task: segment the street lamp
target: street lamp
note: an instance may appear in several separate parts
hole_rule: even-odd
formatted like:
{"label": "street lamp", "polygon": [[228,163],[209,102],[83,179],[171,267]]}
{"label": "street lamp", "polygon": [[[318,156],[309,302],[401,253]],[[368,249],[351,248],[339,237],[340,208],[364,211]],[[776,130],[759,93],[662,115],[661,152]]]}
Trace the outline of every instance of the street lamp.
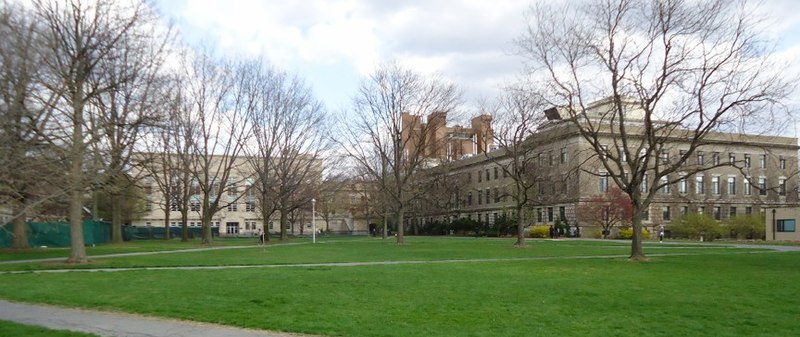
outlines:
{"label": "street lamp", "polygon": [[773,233],[772,239],[773,241],[777,241],[776,236],[776,217],[775,219],[776,214],[776,210],[774,207],[772,210],[772,235]]}
{"label": "street lamp", "polygon": [[316,200],[312,198],[311,200],[312,206],[312,243],[315,243],[316,241],[316,234],[315,215],[315,206]]}

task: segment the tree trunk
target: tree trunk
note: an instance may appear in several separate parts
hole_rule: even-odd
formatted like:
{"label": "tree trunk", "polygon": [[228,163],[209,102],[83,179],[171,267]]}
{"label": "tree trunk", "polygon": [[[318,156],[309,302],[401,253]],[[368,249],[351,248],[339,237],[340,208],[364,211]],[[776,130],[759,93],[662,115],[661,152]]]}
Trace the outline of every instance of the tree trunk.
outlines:
{"label": "tree trunk", "polygon": [[270,241],[270,234],[268,226],[269,227],[268,222],[269,224],[269,216],[270,216],[266,211],[262,210],[261,212],[261,216],[263,220],[262,226],[263,228],[264,235],[264,239],[265,243]]}
{"label": "tree trunk", "polygon": [[165,228],[164,240],[167,241],[171,239],[170,226],[170,211],[169,204],[168,202],[167,207],[164,216],[164,230]]}
{"label": "tree trunk", "polygon": [[404,226],[403,222],[404,218],[403,210],[404,212],[404,207],[402,204],[398,205],[396,217],[397,223],[397,244],[404,244]]}
{"label": "tree trunk", "polygon": [[388,217],[388,212],[384,212],[383,228],[382,235],[382,239],[387,239],[388,235]]}
{"label": "tree trunk", "polygon": [[280,238],[281,241],[285,241],[288,240],[288,233],[287,233],[285,224],[287,223],[287,214],[284,210],[280,210],[280,224],[281,228],[280,233],[281,233]]}
{"label": "tree trunk", "polygon": [[[83,191],[77,186],[73,186],[69,206],[70,234],[70,240],[71,246],[70,255],[67,261],[69,263],[84,263],[88,262],[85,249],[84,235],[82,223],[82,206]],[[78,182],[74,182],[73,185],[78,185]],[[80,171],[80,167],[78,167],[78,171]]]}
{"label": "tree trunk", "polygon": [[514,246],[521,247],[526,246],[524,235],[524,226],[525,220],[523,217],[522,209],[522,205],[517,205],[517,240]]}
{"label": "tree trunk", "polygon": [[16,208],[12,211],[13,219],[13,233],[12,237],[11,248],[16,249],[24,249],[31,248],[28,241],[27,224],[26,219],[27,217],[24,208],[24,202],[18,201],[12,201],[12,205]]}
{"label": "tree trunk", "polygon": [[211,227],[211,220],[210,212],[203,212],[202,221],[202,228],[201,226],[202,233],[202,237],[201,244],[207,244],[209,245],[213,243]]}
{"label": "tree trunk", "polygon": [[644,254],[642,246],[642,225],[641,223],[642,219],[642,215],[640,209],[641,205],[633,204],[633,214],[632,221],[633,233],[632,237],[631,254],[630,259],[633,260],[639,261],[648,260]]}
{"label": "tree trunk", "polygon": [[70,196],[69,207],[70,237],[71,246],[70,255],[67,261],[69,263],[84,263],[88,262],[86,254],[82,223],[82,214],[84,193],[83,184],[83,160],[85,152],[84,145],[83,122],[84,124],[83,111],[83,101],[76,96],[82,94],[83,86],[79,83],[76,88],[72,98],[73,105],[72,109],[73,117],[72,143],[69,155],[70,165],[68,180],[69,179]]}
{"label": "tree trunk", "polygon": [[122,243],[122,198],[120,194],[111,194],[112,214],[112,243]]}
{"label": "tree trunk", "polygon": [[188,219],[188,211],[185,204],[181,212],[181,228],[182,226],[181,241],[184,242],[188,242],[189,240]]}

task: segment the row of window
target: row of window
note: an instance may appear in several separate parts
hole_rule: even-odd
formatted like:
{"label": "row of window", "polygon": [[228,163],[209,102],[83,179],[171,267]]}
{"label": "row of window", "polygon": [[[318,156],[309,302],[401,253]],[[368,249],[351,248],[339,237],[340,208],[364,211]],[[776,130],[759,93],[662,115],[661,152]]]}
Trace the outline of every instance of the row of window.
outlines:
{"label": "row of window", "polygon": [[[711,176],[710,189],[710,193],[714,195],[718,195],[722,194],[722,177],[718,175]],[[706,194],[706,180],[704,175],[696,175],[695,178],[694,190],[695,194]],[[756,187],[758,191],[759,195],[766,195],[769,188],[766,176],[759,176],[757,182]],[[726,193],[729,195],[737,195],[737,176],[728,176]],[[609,187],[609,174],[604,172],[599,175],[599,190],[603,193],[607,192]],[[743,178],[742,187],[742,195],[752,195],[752,188],[751,179],[753,178],[748,176]],[[785,196],[787,192],[787,177],[778,177],[777,194]],[[689,190],[689,184],[688,179],[684,178],[677,182],[678,193],[683,194],[687,194]],[[662,194],[671,194],[671,184],[668,184],[669,176],[661,177],[661,190]],[[648,190],[648,181],[646,173],[642,183],[642,189],[644,193]]]}
{"label": "row of window", "polygon": [[[741,162],[737,162],[738,158],[737,153],[731,152],[728,155],[728,164],[735,166],[739,166],[745,168],[751,168],[751,154],[743,154]],[[695,161],[687,160],[685,164],[695,164],[699,166],[703,166],[706,165],[706,157],[704,151],[696,151],[695,157]],[[711,152],[711,166],[721,166],[721,152]],[[759,162],[759,168],[763,169],[767,169],[767,154],[758,154]],[[665,151],[659,152],[659,161],[662,163],[669,163],[669,152]],[[778,165],[779,169],[786,169],[787,159],[782,155],[778,157]],[[627,156],[625,151],[618,151],[621,161],[627,161]],[[600,147],[607,157],[610,153],[607,144]],[[679,150],[679,155],[681,158],[685,156],[687,150]]]}
{"label": "row of window", "polygon": [[[488,205],[492,203],[492,201],[495,203],[503,202],[507,201],[507,196],[508,196],[506,191],[502,191],[497,187],[492,188],[486,188],[485,192],[482,190],[477,191],[477,205],[480,205],[484,203]],[[466,202],[467,206],[473,206],[473,192],[468,192]]]}

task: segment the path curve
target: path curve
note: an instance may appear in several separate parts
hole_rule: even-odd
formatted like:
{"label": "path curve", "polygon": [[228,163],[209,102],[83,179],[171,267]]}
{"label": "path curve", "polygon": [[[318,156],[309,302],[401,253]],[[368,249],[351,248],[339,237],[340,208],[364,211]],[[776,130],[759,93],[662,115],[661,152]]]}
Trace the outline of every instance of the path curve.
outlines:
{"label": "path curve", "polygon": [[144,316],[124,313],[118,313],[79,309],[65,308],[47,305],[21,303],[0,300],[0,320],[12,321],[23,324],[41,326],[53,329],[75,331],[94,334],[105,337],[123,336],[128,337],[176,337],[181,336],[204,337],[313,337],[309,335],[292,334],[261,330],[246,329],[220,325]]}

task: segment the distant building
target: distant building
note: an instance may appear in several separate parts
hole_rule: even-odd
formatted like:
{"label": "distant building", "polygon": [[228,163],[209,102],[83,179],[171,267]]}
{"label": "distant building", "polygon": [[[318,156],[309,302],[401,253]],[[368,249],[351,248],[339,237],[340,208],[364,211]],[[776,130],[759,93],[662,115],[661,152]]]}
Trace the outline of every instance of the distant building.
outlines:
{"label": "distant building", "polygon": [[416,148],[416,142],[424,139],[426,143],[421,157],[429,159],[444,160],[456,160],[488,152],[493,149],[492,120],[491,115],[482,115],[472,118],[470,127],[464,127],[459,125],[447,126],[447,112],[434,112],[427,116],[426,123],[422,122],[422,116],[405,113],[402,116],[403,127],[402,136],[404,142],[408,141],[412,144],[405,148]]}
{"label": "distant building", "polygon": [[766,240],[771,241],[777,240],[782,241],[800,241],[800,233],[797,229],[798,220],[800,219],[800,208],[796,207],[791,207],[787,208],[775,208],[767,209],[765,213],[766,215],[765,227],[766,233]]}
{"label": "distant building", "polygon": [[[695,165],[715,166],[721,163],[731,163],[692,175],[679,171],[670,175],[669,179],[684,177],[677,183],[668,185],[657,192],[643,221],[645,226],[666,225],[681,214],[694,213],[706,214],[718,220],[723,221],[741,214],[764,213],[768,208],[798,206],[798,138],[715,132],[708,134],[686,164],[687,169]],[[557,219],[582,227],[584,236],[591,236],[600,231],[579,219],[576,209],[594,196],[604,193],[615,183],[594,156],[594,151],[571,123],[560,119],[557,111],[549,109],[550,121],[526,140],[535,155],[537,182],[524,215],[526,224],[553,224]],[[492,223],[504,214],[512,215],[515,203],[507,194],[514,189],[513,182],[496,162],[503,163],[503,150],[488,153],[494,160],[484,155],[471,157],[452,163],[446,174],[458,178],[450,180],[461,182],[451,197],[455,200],[449,209],[432,210],[423,214],[416,214],[412,221],[424,222],[457,218],[465,218]],[[689,139],[676,137],[659,156],[658,160],[668,160],[682,155],[689,146]],[[607,150],[619,154],[612,136],[601,136],[600,141]],[[600,101],[586,109],[588,114],[608,101]],[[635,111],[628,118],[637,118]]]}

